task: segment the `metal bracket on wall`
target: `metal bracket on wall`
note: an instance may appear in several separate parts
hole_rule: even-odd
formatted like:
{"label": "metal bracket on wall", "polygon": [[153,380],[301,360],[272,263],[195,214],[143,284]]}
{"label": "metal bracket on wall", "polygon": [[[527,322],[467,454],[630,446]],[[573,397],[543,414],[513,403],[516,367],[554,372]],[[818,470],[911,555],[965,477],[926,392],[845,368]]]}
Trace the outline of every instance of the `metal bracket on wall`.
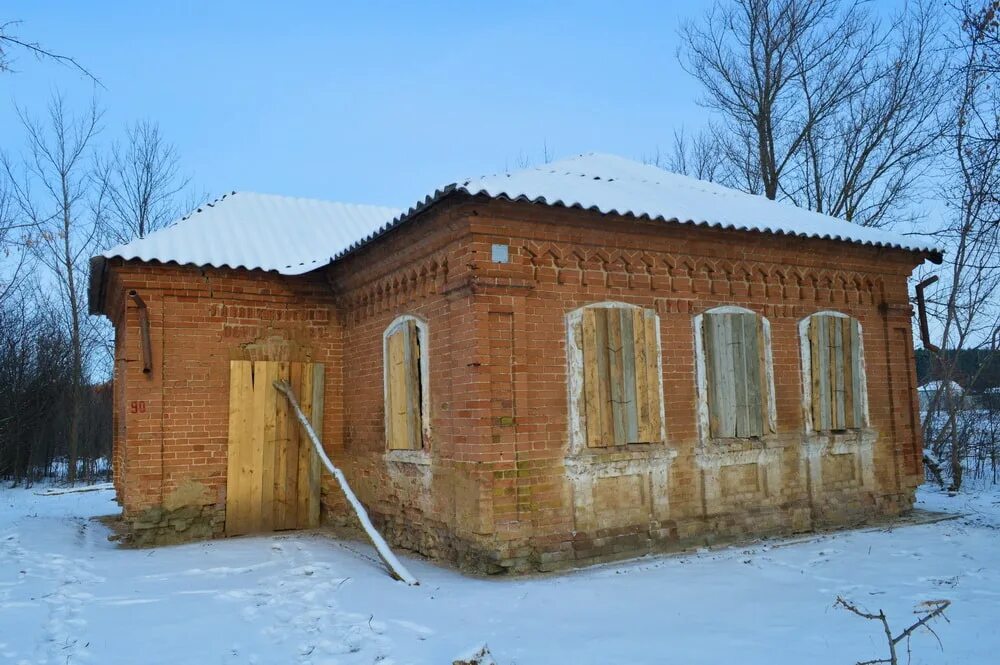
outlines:
{"label": "metal bracket on wall", "polygon": [[151,341],[149,327],[148,312],[146,304],[138,294],[136,290],[129,290],[129,296],[136,304],[138,309],[143,360],[143,372],[147,374],[151,372],[152,366]]}
{"label": "metal bracket on wall", "polygon": [[938,276],[932,276],[918,283],[915,288],[916,292],[921,340],[925,349],[934,352],[940,351],[940,348],[935,345],[930,341],[930,337],[927,318],[924,289],[938,281]]}

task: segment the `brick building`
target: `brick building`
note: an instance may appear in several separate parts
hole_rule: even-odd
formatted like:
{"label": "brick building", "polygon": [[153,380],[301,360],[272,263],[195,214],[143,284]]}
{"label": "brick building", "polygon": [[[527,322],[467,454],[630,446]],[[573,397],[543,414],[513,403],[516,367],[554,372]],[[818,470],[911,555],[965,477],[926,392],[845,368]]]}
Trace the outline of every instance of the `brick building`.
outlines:
{"label": "brick building", "polygon": [[391,543],[486,572],[551,568],[741,537],[802,531],[907,511],[923,474],[907,279],[922,260],[940,261],[940,251],[913,241],[610,156],[588,155],[532,169],[451,184],[406,211],[239,193],[226,196],[171,227],[93,259],[90,307],[116,327],[114,481],[124,516],[140,544],[309,526],[346,517],[341,497],[318,467],[270,380],[290,380],[332,456]]}

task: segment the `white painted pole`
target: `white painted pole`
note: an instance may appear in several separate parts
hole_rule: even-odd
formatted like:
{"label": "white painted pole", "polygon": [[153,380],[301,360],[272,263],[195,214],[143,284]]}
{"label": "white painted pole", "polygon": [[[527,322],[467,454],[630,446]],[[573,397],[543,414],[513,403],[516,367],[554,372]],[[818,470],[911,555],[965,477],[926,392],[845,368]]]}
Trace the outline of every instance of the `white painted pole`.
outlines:
{"label": "white painted pole", "polygon": [[276,381],[272,384],[277,390],[285,395],[313,444],[314,448],[328,471],[333,474],[362,525],[393,577],[402,581],[409,585],[417,585],[418,582],[392,552],[389,546],[374,527],[365,509],[349,486],[346,479],[341,470],[334,465],[327,455],[317,435],[306,417],[301,410],[290,385],[282,381]]}

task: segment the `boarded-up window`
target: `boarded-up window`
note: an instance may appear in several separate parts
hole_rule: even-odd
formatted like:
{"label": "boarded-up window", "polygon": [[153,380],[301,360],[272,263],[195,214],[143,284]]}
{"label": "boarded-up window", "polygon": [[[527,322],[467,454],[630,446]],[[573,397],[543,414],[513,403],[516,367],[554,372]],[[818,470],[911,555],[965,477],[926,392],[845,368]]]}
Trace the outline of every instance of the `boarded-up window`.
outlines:
{"label": "boarded-up window", "polygon": [[583,417],[587,446],[602,447],[638,443],[662,441],[661,403],[662,393],[659,366],[659,348],[656,316],[653,311],[635,308],[613,307],[589,307],[584,310],[579,332],[583,358]]}
{"label": "boarded-up window", "polygon": [[817,314],[809,318],[807,330],[809,349],[810,406],[814,431],[841,430],[862,427],[864,423],[863,408],[864,372],[861,354],[860,328],[857,321],[849,317],[824,314]]}
{"label": "boarded-up window", "polygon": [[420,333],[417,322],[411,319],[406,319],[393,326],[385,336],[385,404],[387,445],[390,450],[415,450],[423,447],[423,386]]}
{"label": "boarded-up window", "polygon": [[762,318],[750,312],[709,313],[703,316],[702,328],[710,436],[718,438],[758,437],[770,432],[769,403],[769,382],[767,378],[765,337]]}

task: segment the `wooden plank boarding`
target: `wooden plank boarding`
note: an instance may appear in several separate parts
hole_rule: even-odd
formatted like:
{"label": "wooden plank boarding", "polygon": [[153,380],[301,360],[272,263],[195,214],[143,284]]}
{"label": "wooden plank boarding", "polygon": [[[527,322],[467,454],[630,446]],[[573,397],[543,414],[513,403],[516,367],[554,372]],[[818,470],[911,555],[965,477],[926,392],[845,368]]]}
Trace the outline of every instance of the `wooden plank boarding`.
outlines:
{"label": "wooden plank boarding", "polygon": [[300,430],[291,419],[288,402],[273,389],[274,382],[296,381],[296,385],[303,389],[305,411],[312,411],[316,402],[322,404],[322,366],[295,362],[233,360],[230,365],[230,389],[226,511],[226,534],[230,535],[318,525],[319,513],[319,468],[311,446],[302,445]]}
{"label": "wooden plank boarding", "polygon": [[[308,528],[318,527],[320,518],[321,472],[320,460],[315,450],[303,437],[300,441],[299,455],[307,459],[305,478],[299,477],[299,518],[301,523]],[[312,365],[312,403],[311,424],[315,432],[323,432],[323,426],[325,383],[325,365],[319,363]],[[304,378],[308,381],[308,372],[304,372]]]}
{"label": "wooden plank boarding", "polygon": [[753,313],[710,313],[705,315],[702,323],[708,400],[710,435],[717,438],[756,437],[770,431],[769,410],[763,324],[762,318]]}
{"label": "wooden plank boarding", "polygon": [[627,309],[620,309],[617,313],[620,320],[621,340],[621,347],[620,354],[622,369],[622,410],[624,418],[624,443],[633,443],[639,441],[639,426],[637,402],[636,351],[632,311]]}
{"label": "wooden plank boarding", "polygon": [[[290,457],[288,462],[289,472],[295,475],[294,493],[290,491],[289,496],[296,519],[296,526],[304,523],[308,518],[308,507],[304,499],[309,490],[308,479],[308,457],[302,454],[312,448],[305,440],[300,427],[296,427],[296,448],[293,453],[290,449]],[[291,384],[300,396],[300,407],[307,417],[311,416],[314,406],[313,402],[312,377],[312,365],[302,365],[296,373],[295,379],[296,383]],[[294,414],[288,413],[289,420],[294,420]]]}
{"label": "wooden plank boarding", "polygon": [[241,439],[246,428],[245,420],[248,416],[246,409],[246,386],[250,370],[249,361],[233,361],[230,365],[229,428],[230,443],[227,450],[227,480],[226,525],[227,534],[234,535],[246,532],[244,511],[245,499],[240,493],[240,477],[244,447],[232,443],[234,439]]}
{"label": "wooden plank boarding", "polygon": [[622,445],[626,443],[626,397],[624,393],[623,339],[620,315],[616,311],[611,311],[605,310],[607,325],[607,343],[608,369],[613,429],[613,445]]}
{"label": "wooden plank boarding", "polygon": [[260,393],[263,397],[263,409],[259,414],[262,424],[262,432],[260,438],[262,464],[259,469],[260,487],[260,518],[257,531],[273,531],[275,527],[275,518],[274,497],[276,481],[274,463],[277,445],[276,439],[277,397],[276,391],[265,389],[280,377],[280,363],[274,362],[257,363],[261,371],[255,375],[255,394]]}
{"label": "wooden plank boarding", "polygon": [[660,408],[661,393],[658,334],[654,312],[638,308],[611,307],[585,308],[575,329],[583,360],[583,387],[580,408],[586,419],[586,443],[588,447],[616,446],[660,440],[662,428]]}
{"label": "wooden plank boarding", "polygon": [[760,421],[759,430],[761,435],[774,432],[770,417],[770,401],[772,396],[770,391],[771,381],[768,375],[767,358],[767,339],[765,334],[763,317],[754,316],[756,359],[757,378],[754,384],[756,392],[756,411],[759,415]]}
{"label": "wooden plank boarding", "polygon": [[810,352],[810,384],[811,390],[810,407],[812,416],[813,430],[822,430],[822,419],[820,393],[820,379],[819,366],[821,350],[819,344],[818,327],[814,318],[809,320],[808,331],[808,337]]}
{"label": "wooden plank boarding", "polygon": [[[286,493],[288,486],[287,451],[291,443],[287,426],[286,411],[277,409],[275,414],[274,451],[273,465],[274,469],[273,497],[274,509],[274,529],[285,529],[288,521],[288,499]],[[289,372],[288,363],[285,364],[284,372],[280,368],[277,376],[287,379]]]}
{"label": "wooden plank boarding", "polygon": [[610,360],[608,351],[609,345],[608,339],[607,310],[602,308],[593,309],[595,324],[595,343],[598,371],[598,397],[601,408],[600,437],[600,445],[613,445],[615,441],[614,415],[612,405]]}
{"label": "wooden plank boarding", "polygon": [[[275,530],[294,528],[297,521],[295,516],[294,503],[297,475],[289,461],[294,459],[294,451],[297,443],[295,430],[288,425],[294,426],[294,422],[289,421],[287,409],[282,409],[279,404],[275,411],[274,484],[274,526]],[[300,371],[299,363],[292,365],[288,362],[279,364],[278,379],[288,381],[292,375]]]}
{"label": "wooden plank boarding", "polygon": [[736,422],[736,387],[734,373],[734,348],[732,324],[727,314],[716,314],[709,317],[713,336],[714,352],[710,357],[713,361],[714,392],[715,401],[712,407],[716,414],[719,426],[714,436],[731,439],[737,435]]}
{"label": "wooden plank boarding", "polygon": [[703,355],[706,373],[705,377],[709,415],[709,428],[711,436],[720,436],[722,425],[718,413],[718,385],[719,379],[716,375],[716,348],[720,342],[716,337],[714,320],[711,315],[705,314],[702,321],[703,343]]}
{"label": "wooden plank boarding", "polygon": [[752,314],[742,314],[743,341],[742,345],[744,356],[746,383],[746,397],[747,423],[745,436],[762,436],[765,431],[765,425],[768,421],[765,383],[766,375],[762,323],[762,318]]}
{"label": "wooden plank boarding", "polygon": [[389,367],[389,393],[386,408],[390,411],[388,419],[390,432],[389,449],[406,449],[408,445],[407,422],[406,412],[407,392],[404,361],[403,338],[403,331],[396,331],[388,337]]}
{"label": "wooden plank boarding", "polygon": [[649,441],[660,441],[663,428],[661,416],[662,383],[660,373],[660,356],[656,313],[649,310],[643,310],[643,328],[644,336],[646,387],[647,391],[646,396],[648,417]]}
{"label": "wooden plank boarding", "polygon": [[815,318],[813,322],[816,327],[819,350],[816,367],[819,385],[818,395],[820,402],[820,424],[818,429],[824,431],[830,430],[832,426],[831,412],[830,377],[830,350],[828,329],[824,315]]}
{"label": "wooden plank boarding", "polygon": [[748,395],[750,378],[748,370],[748,348],[746,344],[746,331],[744,330],[745,316],[741,314],[726,314],[730,337],[730,344],[732,351],[732,371],[733,381],[732,406],[735,425],[735,435],[739,437],[745,437],[750,435],[751,427]]}
{"label": "wooden plank boarding", "polygon": [[251,395],[251,402],[253,406],[251,427],[249,431],[250,448],[248,458],[242,469],[241,479],[244,485],[248,490],[250,510],[248,520],[248,526],[253,531],[260,531],[263,523],[260,508],[263,496],[263,489],[261,481],[261,473],[266,460],[264,453],[264,437],[263,414],[266,402],[266,391],[257,390],[258,382],[263,379],[266,372],[264,363],[254,362],[252,366]]}
{"label": "wooden plank boarding", "polygon": [[645,310],[636,309],[626,313],[632,317],[633,347],[635,352],[634,360],[635,388],[635,405],[637,417],[637,441],[647,442],[654,441],[660,429],[653,430],[651,414],[653,407],[653,390],[649,383],[649,379],[647,371],[649,355],[653,354],[654,350],[647,346],[646,339]]}
{"label": "wooden plank boarding", "polygon": [[415,322],[407,320],[404,330],[403,344],[406,391],[406,414],[407,432],[406,443],[410,450],[422,448],[421,400],[420,389],[420,358],[419,337]]}
{"label": "wooden plank boarding", "polygon": [[843,399],[844,428],[853,428],[858,426],[855,416],[854,399],[854,386],[855,358],[852,347],[852,333],[854,321],[848,318],[842,318],[840,322],[841,326],[842,350],[843,381],[844,388]]}
{"label": "wooden plank boarding", "polygon": [[832,399],[831,410],[833,429],[840,430],[845,428],[844,405],[844,366],[842,328],[840,323],[841,319],[830,316],[829,320],[831,347],[831,356],[830,360],[831,372]]}
{"label": "wooden plank boarding", "polygon": [[862,359],[860,350],[861,340],[860,323],[855,320],[851,320],[850,333],[850,344],[852,364],[852,395],[854,426],[861,427],[865,426],[863,406],[863,389],[862,382],[864,378],[862,372]]}
{"label": "wooden plank boarding", "polygon": [[859,322],[849,316],[815,315],[810,320],[808,331],[810,350],[811,407],[813,428],[818,431],[836,431],[864,426],[862,384],[863,380],[861,363]]}
{"label": "wooden plank boarding", "polygon": [[592,309],[584,309],[581,327],[581,339],[584,367],[584,394],[586,414],[586,439],[588,447],[597,447],[602,445],[604,404],[601,398],[600,366],[597,335],[597,324],[596,311]]}

